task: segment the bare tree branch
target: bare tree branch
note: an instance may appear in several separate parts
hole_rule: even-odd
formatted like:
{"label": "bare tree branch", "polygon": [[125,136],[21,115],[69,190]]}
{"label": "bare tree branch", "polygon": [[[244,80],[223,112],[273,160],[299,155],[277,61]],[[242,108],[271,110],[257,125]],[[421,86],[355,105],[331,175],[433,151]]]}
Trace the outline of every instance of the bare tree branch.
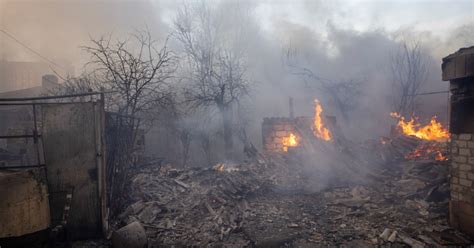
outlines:
{"label": "bare tree branch", "polygon": [[417,96],[421,88],[426,81],[428,72],[426,61],[422,52],[421,44],[417,42],[411,45],[404,41],[400,45],[396,52],[393,53],[391,57],[391,69],[393,84],[398,93],[395,100],[395,110],[402,115],[411,115],[415,111]]}
{"label": "bare tree branch", "polygon": [[220,26],[220,22],[216,20],[211,10],[206,3],[202,2],[199,4],[190,6],[184,5],[179,12],[175,21],[175,29],[174,36],[183,47],[184,58],[184,62],[189,69],[190,77],[189,87],[185,87],[184,94],[185,100],[191,108],[208,107],[216,107],[219,111],[223,121],[224,139],[226,154],[229,158],[232,149],[233,121],[233,106],[243,97],[249,94],[250,86],[246,71],[245,60],[230,48],[223,42],[224,36]]}

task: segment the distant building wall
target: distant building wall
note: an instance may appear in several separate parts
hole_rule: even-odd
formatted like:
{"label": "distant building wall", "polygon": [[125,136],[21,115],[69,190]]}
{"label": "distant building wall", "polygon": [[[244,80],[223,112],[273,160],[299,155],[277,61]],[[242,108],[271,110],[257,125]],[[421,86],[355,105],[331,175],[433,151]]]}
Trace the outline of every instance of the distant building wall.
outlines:
{"label": "distant building wall", "polygon": [[[49,93],[54,89],[61,86],[58,82],[58,77],[54,75],[50,74],[46,74],[39,78],[40,82],[39,85],[32,87],[17,90],[0,92],[0,98],[12,98],[31,97],[35,97],[44,95]],[[0,78],[0,86],[1,84],[2,80]]]}

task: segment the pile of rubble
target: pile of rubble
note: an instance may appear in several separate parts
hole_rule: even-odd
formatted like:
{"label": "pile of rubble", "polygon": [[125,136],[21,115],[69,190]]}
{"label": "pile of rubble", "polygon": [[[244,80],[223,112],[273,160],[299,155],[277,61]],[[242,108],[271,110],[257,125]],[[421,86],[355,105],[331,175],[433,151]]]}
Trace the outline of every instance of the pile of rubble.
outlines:
{"label": "pile of rubble", "polygon": [[[219,164],[211,168],[198,168],[176,169],[171,166],[155,167],[149,166],[138,171],[130,179],[128,203],[113,225],[115,230],[128,224],[139,223],[143,229],[143,237],[153,246],[283,247],[305,247],[326,246],[367,247],[384,245],[420,247],[446,245],[465,245],[471,242],[449,227],[447,221],[449,195],[447,162],[432,159],[414,160],[404,159],[406,153],[395,149],[393,145],[385,146],[367,143],[363,145],[352,145],[350,149],[342,146],[316,148],[327,153],[340,154],[338,160],[330,156],[331,167],[316,165],[307,160],[306,156],[293,151],[268,157],[257,153],[249,162],[238,165]],[[407,150],[405,146],[398,146]]]}
{"label": "pile of rubble", "polygon": [[130,200],[132,204],[127,207],[119,217],[121,224],[128,224],[138,220],[146,228],[148,238],[158,245],[166,246],[175,245],[192,245],[202,246],[224,240],[231,241],[227,239],[230,233],[239,230],[242,226],[242,221],[246,216],[248,205],[246,198],[253,197],[266,191],[266,183],[248,170],[233,168],[222,169],[218,168],[194,168],[183,170],[172,169],[169,165],[158,169],[150,168],[137,174],[131,179],[130,194]]}

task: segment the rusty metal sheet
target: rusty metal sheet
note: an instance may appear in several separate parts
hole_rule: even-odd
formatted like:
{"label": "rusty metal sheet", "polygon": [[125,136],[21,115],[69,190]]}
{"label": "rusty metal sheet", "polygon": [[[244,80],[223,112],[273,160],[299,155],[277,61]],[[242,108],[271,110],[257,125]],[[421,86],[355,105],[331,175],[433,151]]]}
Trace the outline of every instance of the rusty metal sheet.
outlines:
{"label": "rusty metal sheet", "polygon": [[103,177],[103,164],[99,158],[103,145],[97,143],[103,141],[97,136],[101,134],[103,127],[101,123],[103,107],[96,107],[101,103],[93,102],[83,102],[66,104],[44,106],[42,110],[43,118],[43,131],[44,157],[47,168],[48,184],[51,194],[51,205],[53,221],[58,219],[63,211],[62,196],[61,192],[68,192],[72,187],[73,193],[67,228],[71,239],[80,239],[97,237],[102,234],[102,222],[101,199],[103,192],[101,188],[105,180],[98,177]]}

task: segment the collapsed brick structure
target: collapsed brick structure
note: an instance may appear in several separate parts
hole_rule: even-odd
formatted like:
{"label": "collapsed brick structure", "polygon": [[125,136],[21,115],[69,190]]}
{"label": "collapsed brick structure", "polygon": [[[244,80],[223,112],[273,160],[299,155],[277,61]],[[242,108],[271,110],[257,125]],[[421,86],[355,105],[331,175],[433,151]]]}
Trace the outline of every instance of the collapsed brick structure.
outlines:
{"label": "collapsed brick structure", "polygon": [[295,132],[295,123],[294,119],[290,118],[282,118],[275,117],[273,118],[264,118],[262,125],[262,139],[264,150],[267,152],[276,152],[283,151],[284,147],[282,142],[283,138],[289,135],[293,132]]}
{"label": "collapsed brick structure", "polygon": [[262,125],[262,137],[263,147],[265,152],[281,152],[285,151],[285,146],[283,140],[293,134],[300,138],[302,129],[307,130],[311,127],[312,121],[311,117],[298,117],[294,118],[280,117],[271,117],[269,118],[264,118]]}
{"label": "collapsed brick structure", "polygon": [[451,144],[451,165],[450,172],[451,176],[450,185],[451,192],[450,209],[450,224],[469,234],[474,236],[474,47],[460,49],[455,53],[443,58],[442,68],[443,72],[442,76],[444,81],[450,81],[450,90],[452,94],[450,103],[451,107],[450,122]]}

